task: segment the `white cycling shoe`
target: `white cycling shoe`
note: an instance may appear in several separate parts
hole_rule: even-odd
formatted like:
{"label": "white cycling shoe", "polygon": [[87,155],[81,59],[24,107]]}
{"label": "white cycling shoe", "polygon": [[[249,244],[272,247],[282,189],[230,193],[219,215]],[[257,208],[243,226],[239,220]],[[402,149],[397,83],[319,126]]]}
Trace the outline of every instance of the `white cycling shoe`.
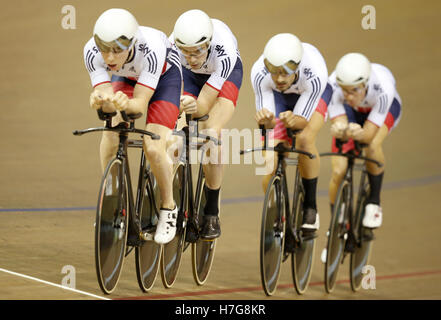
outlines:
{"label": "white cycling shoe", "polygon": [[175,204],[175,209],[172,210],[168,209],[161,209],[159,214],[159,218],[156,230],[154,237],[154,241],[159,244],[165,244],[171,241],[175,237],[176,231],[177,210],[177,206]]}
{"label": "white cycling shoe", "polygon": [[365,214],[362,223],[364,227],[371,228],[377,228],[381,226],[382,222],[382,208],[379,206],[375,204],[367,204],[365,210]]}

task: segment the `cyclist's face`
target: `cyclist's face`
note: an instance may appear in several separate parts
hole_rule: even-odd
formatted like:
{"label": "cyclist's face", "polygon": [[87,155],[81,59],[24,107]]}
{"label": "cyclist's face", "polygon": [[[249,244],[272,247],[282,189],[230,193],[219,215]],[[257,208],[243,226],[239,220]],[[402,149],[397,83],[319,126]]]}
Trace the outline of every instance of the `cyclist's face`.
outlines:
{"label": "cyclist's face", "polygon": [[352,107],[356,107],[361,104],[361,103],[365,97],[366,93],[366,87],[363,83],[355,86],[344,86],[340,85],[341,88],[343,92],[344,98],[348,104]]}
{"label": "cyclist's face", "polygon": [[112,71],[116,71],[122,68],[122,67],[127,60],[129,54],[129,50],[123,50],[119,52],[116,52],[115,50],[111,50],[107,52],[101,52],[102,55],[105,62]]}
{"label": "cyclist's face", "polygon": [[181,47],[179,48],[181,52],[184,56],[188,64],[190,65],[191,69],[200,69],[207,59],[208,55],[208,44],[206,43],[201,46],[183,48]]}
{"label": "cyclist's face", "polygon": [[291,86],[294,82],[296,80],[297,74],[295,73],[289,74],[284,70],[278,70],[277,72],[273,72],[271,73],[271,77],[276,86],[277,90],[284,91],[291,87]]}

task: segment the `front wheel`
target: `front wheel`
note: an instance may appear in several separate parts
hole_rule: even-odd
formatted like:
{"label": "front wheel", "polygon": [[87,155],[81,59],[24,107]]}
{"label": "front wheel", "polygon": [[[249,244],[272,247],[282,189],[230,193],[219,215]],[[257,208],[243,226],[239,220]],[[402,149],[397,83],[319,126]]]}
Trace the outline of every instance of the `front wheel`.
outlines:
{"label": "front wheel", "polygon": [[358,201],[358,205],[355,218],[354,228],[356,231],[356,245],[353,252],[351,253],[350,266],[350,277],[351,289],[355,292],[361,289],[364,269],[369,262],[370,254],[372,249],[373,237],[372,229],[366,228],[362,226],[362,221],[365,213],[365,209],[367,202],[367,198],[369,194],[369,187],[367,184],[363,190]]}
{"label": "front wheel", "polygon": [[344,180],[341,184],[339,188],[335,202],[330,225],[327,248],[327,254],[325,266],[325,288],[328,293],[330,293],[334,290],[340,265],[343,257],[345,245],[345,241],[347,237],[348,210],[350,202],[349,195],[350,197],[350,185],[348,181]]}
{"label": "front wheel", "polygon": [[273,295],[276,290],[282,262],[284,248],[285,218],[285,201],[282,189],[281,180],[279,176],[273,176],[268,185],[265,196],[262,215],[260,242],[260,265],[261,281],[265,294],[269,296]]}
{"label": "front wheel", "polygon": [[185,186],[184,175],[184,164],[179,164],[174,171],[173,186],[173,197],[175,202],[178,207],[178,215],[176,223],[176,236],[168,243],[163,245],[163,250],[161,262],[161,275],[164,287],[168,288],[172,287],[175,282],[180,267],[182,254],[185,241],[185,234],[186,220],[184,216],[186,209],[181,207],[184,202],[181,198],[183,194],[182,190]]}
{"label": "front wheel", "polygon": [[[192,264],[193,276],[195,281],[197,285],[201,285],[205,284],[211,270],[212,265],[214,257],[217,239],[209,241],[199,238],[198,241],[192,244]],[[196,208],[197,208],[199,225],[199,230],[202,228],[202,224],[204,220],[204,209],[206,204],[207,196],[207,190],[205,182],[205,178],[203,178],[201,184],[198,189]],[[219,200],[218,207],[220,213],[220,195]]]}
{"label": "front wheel", "polygon": [[294,204],[293,219],[298,242],[291,257],[292,275],[295,288],[298,294],[302,294],[307,290],[312,274],[314,252],[315,250],[315,237],[302,237],[301,229],[303,218],[303,211],[304,193],[300,185],[298,188],[298,192]]}
{"label": "front wheel", "polygon": [[116,287],[120,277],[124,260],[128,230],[128,222],[129,212],[127,184],[122,161],[116,158],[109,162],[102,179],[97,207],[95,230],[95,260],[97,277],[100,287],[105,294],[109,294],[113,292]]}
{"label": "front wheel", "polygon": [[135,259],[138,284],[143,292],[148,292],[153,286],[157,277],[160,261],[162,247],[153,241],[154,232],[158,221],[157,214],[157,207],[159,199],[159,189],[153,175],[147,169],[144,175],[146,175],[141,188],[141,198],[139,211],[141,224],[143,232],[148,232],[151,236],[151,240],[145,242],[140,246],[135,248]]}

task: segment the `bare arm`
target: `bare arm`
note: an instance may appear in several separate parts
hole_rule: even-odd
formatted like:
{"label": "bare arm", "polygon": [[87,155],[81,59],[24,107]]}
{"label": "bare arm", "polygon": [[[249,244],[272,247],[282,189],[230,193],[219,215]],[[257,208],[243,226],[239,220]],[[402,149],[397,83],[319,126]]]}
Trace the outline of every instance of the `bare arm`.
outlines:
{"label": "bare arm", "polygon": [[154,94],[154,90],[145,86],[137,84],[134,89],[133,95],[133,99],[129,99],[129,102],[126,111],[129,114],[134,114],[139,113],[146,114],[148,105],[150,100]]}
{"label": "bare arm", "polygon": [[193,117],[197,118],[203,116],[209,112],[214,105],[218,96],[219,92],[213,88],[206,84],[202,87],[202,89],[197,100],[197,112],[193,114]]}

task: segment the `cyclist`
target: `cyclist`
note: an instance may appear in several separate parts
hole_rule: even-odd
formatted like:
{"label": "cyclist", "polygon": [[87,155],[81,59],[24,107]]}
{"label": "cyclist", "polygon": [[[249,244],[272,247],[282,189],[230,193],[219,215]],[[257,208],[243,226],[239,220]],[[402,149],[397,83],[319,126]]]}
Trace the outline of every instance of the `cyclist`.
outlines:
{"label": "cyclist", "polygon": [[[93,90],[90,96],[90,106],[94,109],[101,109],[105,112],[112,112],[117,111],[117,115],[112,119],[112,126],[123,121],[120,111],[125,111],[129,114],[147,113],[146,125],[145,129],[159,135],[161,139],[153,140],[149,137],[144,137],[144,150],[159,187],[161,198],[161,206],[158,224],[154,239],[158,244],[166,243],[172,240],[176,231],[176,223],[177,209],[173,199],[172,178],[172,162],[166,152],[166,142],[174,127],[179,113],[179,103],[182,79],[181,68],[177,53],[165,34],[158,30],[149,27],[139,26],[134,16],[129,12],[123,9],[112,8],[102,13],[96,22],[93,33],[93,37],[87,42],[84,48],[84,60],[91,79]],[[118,134],[111,132],[103,132],[100,148],[101,165],[103,170],[118,148]],[[138,241],[146,240],[146,236],[140,232],[139,222],[135,222],[139,237]]]}
{"label": "cyclist", "polygon": [[[189,10],[181,15],[176,22],[170,40],[178,47],[182,66],[184,86],[181,98],[181,109],[195,118],[203,116],[208,113],[209,118],[200,124],[200,128],[207,131],[216,138],[220,139],[221,129],[226,125],[233,115],[242,81],[243,69],[236,38],[226,24],[219,20],[210,18],[206,13],[200,10]],[[221,163],[221,156],[220,147],[217,147],[217,159],[210,156],[210,162],[203,165],[207,189],[207,201],[204,210],[205,214],[201,232],[201,238],[209,240],[219,237],[221,233],[218,208],[219,194],[223,177],[223,167]]]}
{"label": "cyclist", "polygon": [[[319,216],[317,212],[316,193],[320,162],[316,144],[316,138],[326,119],[327,107],[332,95],[332,89],[328,82],[328,74],[325,61],[319,51],[310,44],[301,42],[295,35],[288,33],[274,35],[267,43],[262,54],[252,67],[251,76],[252,85],[255,93],[256,112],[255,119],[259,125],[263,125],[267,128],[274,128],[270,135],[276,145],[280,142],[290,145],[286,129],[302,130],[296,137],[296,148],[315,154],[314,160],[303,155],[299,155],[299,167],[305,192],[305,197],[303,205],[303,221],[302,228],[304,232],[313,234],[319,227]],[[264,193],[276,167],[277,155],[273,152],[266,152],[265,155],[268,171],[262,182]],[[288,232],[287,237],[293,236]]]}
{"label": "cyclist", "polygon": [[[331,119],[331,133],[333,137],[332,152],[338,151],[335,145],[335,138],[349,141],[343,145],[343,153],[351,150],[354,146],[354,139],[369,146],[366,149],[366,156],[385,164],[385,159],[382,145],[389,132],[398,125],[401,115],[401,99],[397,92],[395,79],[389,69],[382,65],[370,62],[362,53],[348,53],[341,58],[337,64],[336,69],[330,76],[334,91],[329,109],[329,115]],[[366,162],[370,187],[370,193],[365,210],[365,214],[362,225],[369,228],[379,228],[382,223],[382,209],[380,205],[380,194],[384,172],[384,166],[380,168],[373,163]],[[329,187],[329,197],[332,210],[340,182],[343,178],[347,167],[347,159],[342,157],[332,157],[332,176]]]}

